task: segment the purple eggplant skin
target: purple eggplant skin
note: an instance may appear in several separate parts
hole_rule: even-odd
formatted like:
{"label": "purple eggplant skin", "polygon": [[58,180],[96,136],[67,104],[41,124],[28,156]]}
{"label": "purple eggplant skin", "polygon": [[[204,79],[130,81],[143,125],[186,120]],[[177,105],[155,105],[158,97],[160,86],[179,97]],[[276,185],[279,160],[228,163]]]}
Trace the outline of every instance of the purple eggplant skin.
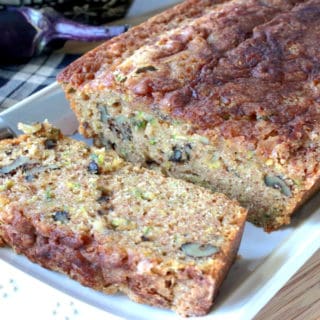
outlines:
{"label": "purple eggplant skin", "polygon": [[128,30],[128,25],[114,26],[104,26],[98,27],[94,26],[90,26],[69,20],[65,18],[54,10],[50,8],[39,10],[27,7],[9,7],[5,10],[0,11],[0,64],[8,62],[24,62],[34,56],[63,46],[66,40],[89,41],[96,41],[107,40]]}
{"label": "purple eggplant skin", "polygon": [[1,32],[0,37],[0,62],[1,64],[7,61],[13,61],[17,60],[21,61],[29,58],[33,56],[35,51],[35,43],[34,39],[36,38],[37,32],[36,30],[19,11],[0,11],[0,28]]}

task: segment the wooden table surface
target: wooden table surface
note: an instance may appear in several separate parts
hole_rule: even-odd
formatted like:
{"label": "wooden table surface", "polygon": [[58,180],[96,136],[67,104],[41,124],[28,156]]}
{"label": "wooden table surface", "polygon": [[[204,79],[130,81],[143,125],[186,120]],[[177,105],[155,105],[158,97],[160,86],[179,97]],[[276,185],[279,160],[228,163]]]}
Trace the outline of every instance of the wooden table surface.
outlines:
{"label": "wooden table surface", "polygon": [[287,283],[267,304],[258,314],[254,319],[255,320],[316,320],[320,320],[320,250],[318,250],[304,265]]}
{"label": "wooden table surface", "polygon": [[[320,250],[318,250],[304,265],[287,283],[266,305],[254,318],[254,320],[320,320]],[[91,43],[87,44],[72,42],[66,44],[62,51],[70,53],[83,53],[97,46],[100,43]],[[132,19],[129,21],[125,20],[127,24],[135,25],[145,20],[148,16],[148,15]],[[123,22],[119,20],[119,25]],[[156,11],[149,15],[157,13]]]}

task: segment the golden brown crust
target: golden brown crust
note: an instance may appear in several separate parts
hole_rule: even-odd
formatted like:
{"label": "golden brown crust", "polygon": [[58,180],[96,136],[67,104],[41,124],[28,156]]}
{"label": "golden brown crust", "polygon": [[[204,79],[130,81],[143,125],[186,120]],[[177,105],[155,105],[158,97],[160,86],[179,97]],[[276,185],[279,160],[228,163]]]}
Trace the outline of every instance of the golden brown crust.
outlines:
{"label": "golden brown crust", "polygon": [[[234,140],[241,137],[247,148],[253,148],[266,157],[273,153],[275,146],[281,146],[281,152],[285,157],[303,148],[317,121],[318,64],[317,40],[320,33],[317,13],[320,5],[318,1],[310,1],[292,9],[293,4],[304,1],[242,1],[238,0],[210,6],[207,1],[200,1],[196,7],[193,2],[189,1],[162,14],[93,50],[70,66],[57,79],[68,87],[88,93],[103,90],[113,90],[131,101],[133,108],[157,110],[166,115],[192,123],[195,131],[213,138],[221,135],[226,139]],[[158,21],[165,23],[180,12],[186,12],[181,18],[182,22],[187,13],[194,19],[185,25],[180,22],[170,25],[170,33],[166,33],[167,28]],[[141,64],[151,66],[156,70],[140,72]],[[86,82],[74,80],[79,76],[86,78]],[[192,12],[191,7],[203,8]],[[150,31],[156,28],[155,34],[150,36]],[[122,79],[116,79],[120,72]],[[135,41],[133,47],[131,44],[133,37]],[[145,39],[147,29],[149,34]]]}
{"label": "golden brown crust", "polygon": [[[68,274],[76,280],[87,286],[99,289],[103,281],[101,270],[97,266],[97,257],[94,255],[91,237],[79,235],[56,228],[46,226],[47,232],[40,232],[41,228],[39,222],[28,219],[20,210],[16,210],[11,217],[1,216],[3,223],[1,227],[3,234],[3,238],[5,243],[13,248],[19,254],[24,254],[32,261],[40,264],[46,268]],[[93,259],[88,260],[86,256],[90,255]]]}
{"label": "golden brown crust", "polygon": [[127,32],[101,45],[97,48],[87,53],[80,59],[73,63],[58,76],[58,82],[66,82],[75,87],[81,86],[95,78],[97,74],[111,66],[115,66],[141,46],[147,43],[152,43],[154,39],[162,33],[175,28],[182,22],[186,22],[186,20],[195,18],[202,15],[207,10],[218,4],[229,0],[188,0],[150,19],[142,25],[139,25],[130,29],[130,32]]}
{"label": "golden brown crust", "polygon": [[[268,23],[258,27],[254,30],[252,38],[247,40],[231,51],[215,65],[204,67],[192,88],[197,98],[192,97],[182,108],[173,108],[173,112],[190,121],[194,121],[203,130],[215,128],[227,139],[231,139],[241,136],[248,142],[255,144],[255,148],[258,152],[269,156],[274,150],[275,145],[283,145],[282,153],[293,154],[305,147],[310,139],[310,132],[318,131],[317,126],[319,115],[317,97],[317,86],[319,74],[318,65],[320,56],[316,44],[320,35],[319,21],[320,1],[310,1],[294,8],[291,12],[281,14]],[[211,89],[211,97],[207,98],[206,92]],[[212,109],[212,105],[220,106]],[[204,114],[211,115],[206,117],[201,116]]]}

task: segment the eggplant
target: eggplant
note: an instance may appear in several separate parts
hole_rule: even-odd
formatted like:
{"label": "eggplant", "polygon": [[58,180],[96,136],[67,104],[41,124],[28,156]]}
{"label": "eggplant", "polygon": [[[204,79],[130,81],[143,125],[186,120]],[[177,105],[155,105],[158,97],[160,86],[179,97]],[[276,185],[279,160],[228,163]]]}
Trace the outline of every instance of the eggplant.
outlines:
{"label": "eggplant", "polygon": [[36,9],[40,9],[48,7],[52,8],[63,15],[65,18],[82,23],[85,23],[91,25],[101,25],[124,17],[133,1],[131,0],[0,0],[0,10],[8,6],[13,6],[17,7],[26,6],[31,7]]}
{"label": "eggplant", "polygon": [[1,32],[0,41],[0,54],[1,62],[19,62],[27,60],[34,56],[42,53],[48,51],[62,47],[67,40],[88,41],[96,41],[107,40],[128,30],[128,25],[114,26],[103,26],[99,27],[82,24],[65,18],[50,7],[39,10],[28,7],[8,7],[0,13],[0,28]]}

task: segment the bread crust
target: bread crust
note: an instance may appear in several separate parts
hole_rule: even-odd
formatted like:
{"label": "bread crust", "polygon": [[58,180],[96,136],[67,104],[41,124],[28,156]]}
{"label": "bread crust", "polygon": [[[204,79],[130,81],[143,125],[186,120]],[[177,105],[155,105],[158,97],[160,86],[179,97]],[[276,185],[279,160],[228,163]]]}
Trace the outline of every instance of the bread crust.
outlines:
{"label": "bread crust", "polygon": [[[212,5],[210,12],[198,18],[199,12],[195,12],[192,23],[187,25],[177,25],[169,35],[161,28],[155,36],[151,36],[135,47],[125,52],[124,57],[112,59],[112,65],[105,61],[100,57],[117,56],[112,50],[114,44],[123,49],[131,37],[141,34],[159,20],[166,21],[184,10],[188,11],[195,3],[188,1],[162,14],[95,49],[72,64],[58,76],[58,81],[83,92],[110,90],[116,91],[130,99],[133,108],[156,110],[174,119],[179,119],[193,124],[194,130],[213,139],[219,135],[231,141],[241,137],[246,148],[254,147],[260,153],[266,157],[271,155],[276,145],[281,146],[282,157],[289,157],[297,152],[304,152],[310,134],[317,126],[319,114],[316,100],[319,80],[317,42],[320,33],[318,14],[320,3],[315,0],[292,7],[292,1],[265,1],[262,5],[261,1],[228,1],[220,5]],[[137,51],[144,56],[143,63],[153,66],[156,70],[132,75],[134,69],[138,70]],[[194,61],[185,60],[180,67],[169,60],[185,57]],[[115,71],[122,73],[126,80],[119,83],[115,78]],[[233,19],[243,19],[233,29],[232,24]],[[78,74],[88,79],[84,82],[77,80]],[[184,71],[192,66],[194,70]],[[94,69],[91,73],[88,64]],[[210,39],[219,35],[219,39]],[[209,23],[207,30],[204,23]],[[91,59],[96,60],[93,65]],[[156,44],[151,43],[158,40]]]}
{"label": "bread crust", "polygon": [[130,31],[112,39],[87,53],[84,58],[79,59],[73,63],[66,69],[58,75],[58,82],[68,82],[74,87],[82,86],[94,79],[99,71],[105,70],[112,65],[118,63],[125,57],[129,55],[142,45],[147,43],[151,43],[162,33],[175,28],[184,20],[188,21],[200,16],[207,10],[220,3],[225,2],[229,0],[188,0],[151,18],[143,24],[131,28]]}

